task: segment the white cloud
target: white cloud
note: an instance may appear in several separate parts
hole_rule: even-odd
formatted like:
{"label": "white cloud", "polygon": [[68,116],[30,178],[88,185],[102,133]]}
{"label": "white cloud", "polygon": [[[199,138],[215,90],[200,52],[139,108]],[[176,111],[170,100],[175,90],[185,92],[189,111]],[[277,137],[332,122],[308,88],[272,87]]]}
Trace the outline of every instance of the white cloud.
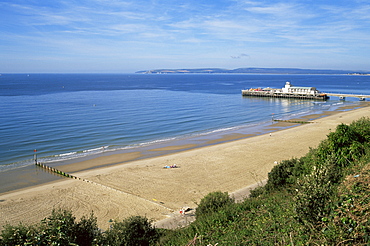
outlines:
{"label": "white cloud", "polygon": [[[240,54],[244,50],[248,50],[248,61],[252,62],[261,52],[275,60],[285,52],[299,57],[299,54],[339,54],[355,53],[367,47],[370,39],[370,4],[355,0],[350,7],[336,3],[322,5],[318,2],[294,1],[244,1],[240,0],[228,1],[201,2],[190,0],[184,3],[178,3],[171,1],[140,0],[132,1],[106,0],[90,0],[74,1],[70,0],[47,2],[36,5],[31,1],[21,4],[20,0],[14,0],[13,3],[0,3],[0,10],[4,15],[0,19],[4,24],[0,30],[0,54],[18,54],[20,50],[32,56],[55,57],[74,57],[82,61],[94,53],[98,63],[100,57],[111,57],[124,59],[138,57],[148,64],[151,60],[160,59],[176,60],[177,55],[185,62],[194,61],[194,56],[200,54],[211,63],[227,58],[230,62],[230,54]],[[363,61],[369,61],[366,55],[364,50]],[[239,61],[247,59],[233,59],[234,64]],[[231,55],[235,58],[244,57],[241,55]]]}

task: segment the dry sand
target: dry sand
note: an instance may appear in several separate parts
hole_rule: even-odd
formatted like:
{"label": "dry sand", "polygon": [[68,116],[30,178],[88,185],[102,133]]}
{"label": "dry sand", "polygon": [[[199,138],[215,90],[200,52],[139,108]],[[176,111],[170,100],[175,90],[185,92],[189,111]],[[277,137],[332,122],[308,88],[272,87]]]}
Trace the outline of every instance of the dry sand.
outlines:
{"label": "dry sand", "polygon": [[[338,113],[312,121],[315,123],[306,124],[265,135],[261,135],[181,152],[163,156],[129,162],[108,167],[72,173],[86,181],[68,179],[22,190],[0,195],[0,228],[6,223],[17,224],[21,221],[25,223],[36,223],[48,216],[53,208],[70,208],[78,219],[83,215],[88,215],[93,211],[98,220],[99,226],[104,229],[108,228],[111,220],[121,220],[132,215],[141,215],[158,222],[157,226],[167,227],[169,223],[167,218],[178,217],[180,208],[185,207],[195,208],[197,202],[211,191],[235,192],[235,197],[239,199],[247,195],[249,188],[244,188],[263,183],[275,162],[305,155],[311,147],[316,147],[326,136],[330,131],[334,131],[337,125],[341,123],[349,124],[353,121],[362,117],[370,117],[370,106],[358,109]],[[85,165],[95,166],[99,163],[119,163],[136,156],[140,154],[134,152],[133,156],[121,155],[114,155],[94,160],[88,161]],[[61,167],[64,172],[74,172],[73,165]],[[163,166],[175,164],[180,168],[164,169]]]}

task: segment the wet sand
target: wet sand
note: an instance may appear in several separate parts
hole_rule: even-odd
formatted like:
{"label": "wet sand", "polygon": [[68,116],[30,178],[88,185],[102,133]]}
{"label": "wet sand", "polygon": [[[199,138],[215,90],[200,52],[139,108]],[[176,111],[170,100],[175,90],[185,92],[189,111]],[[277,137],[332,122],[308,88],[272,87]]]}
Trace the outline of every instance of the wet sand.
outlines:
{"label": "wet sand", "polygon": [[[91,210],[98,219],[99,226],[103,229],[109,228],[110,220],[121,220],[132,215],[140,215],[145,216],[155,221],[171,218],[179,215],[179,210],[183,207],[195,208],[200,199],[212,191],[234,192],[238,199],[248,194],[248,190],[244,187],[261,184],[267,179],[267,175],[276,161],[304,156],[308,151],[310,147],[316,147],[326,136],[330,131],[334,131],[337,125],[341,123],[349,124],[354,120],[364,117],[370,117],[370,110],[369,103],[364,103],[364,108],[353,110],[349,108],[341,109],[346,111],[329,112],[319,115],[303,117],[312,123],[306,124],[293,124],[293,127],[268,134],[253,136],[247,135],[243,136],[231,135],[217,141],[222,143],[199,148],[195,146],[174,146],[152,150],[166,153],[168,149],[179,149],[184,151],[152,158],[132,161],[141,155],[140,152],[110,155],[83,162],[57,167],[62,171],[70,173],[82,179],[65,179],[0,195],[0,228],[6,223],[15,224],[21,221],[25,223],[36,223],[50,214],[53,208],[64,208],[71,209],[77,218],[90,214]],[[293,123],[279,122],[270,126],[272,131]],[[80,171],[83,165],[83,169],[103,166],[108,164],[112,166]],[[176,164],[178,168],[165,169],[164,166]],[[164,223],[158,222],[157,225],[165,227]]]}

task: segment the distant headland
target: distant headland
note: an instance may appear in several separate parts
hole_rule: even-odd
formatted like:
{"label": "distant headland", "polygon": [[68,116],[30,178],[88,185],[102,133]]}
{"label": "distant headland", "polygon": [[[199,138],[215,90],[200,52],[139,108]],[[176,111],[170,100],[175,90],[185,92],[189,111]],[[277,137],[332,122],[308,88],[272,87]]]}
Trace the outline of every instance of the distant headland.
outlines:
{"label": "distant headland", "polygon": [[253,67],[251,68],[224,69],[218,68],[211,68],[189,69],[162,69],[148,70],[138,71],[135,73],[150,74],[186,74],[195,73],[204,74],[209,73],[207,74],[214,73],[225,73],[232,74],[236,73],[247,74],[336,74],[359,75],[370,75],[370,72],[359,71],[349,70],[340,70],[318,69],[310,69],[288,68],[255,68]]}

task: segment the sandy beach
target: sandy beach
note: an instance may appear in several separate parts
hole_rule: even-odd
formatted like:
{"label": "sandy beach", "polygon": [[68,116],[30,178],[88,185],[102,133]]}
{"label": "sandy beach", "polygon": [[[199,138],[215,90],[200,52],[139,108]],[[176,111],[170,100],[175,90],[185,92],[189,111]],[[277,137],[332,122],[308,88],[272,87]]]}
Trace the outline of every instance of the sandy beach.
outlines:
{"label": "sandy beach", "polygon": [[[167,155],[118,164],[136,157],[141,153],[124,154],[102,157],[79,164],[88,167],[92,167],[110,163],[116,164],[109,167],[97,168],[85,171],[78,171],[75,164],[58,167],[62,171],[72,174],[82,179],[67,179],[0,195],[0,228],[6,223],[17,224],[21,221],[25,223],[37,223],[50,214],[53,208],[62,208],[71,209],[77,218],[90,214],[92,210],[98,219],[99,226],[103,229],[108,228],[111,220],[121,220],[132,215],[140,215],[145,216],[154,221],[159,221],[179,215],[179,210],[183,207],[195,208],[198,201],[210,192],[215,191],[234,193],[236,198],[240,199],[248,193],[247,187],[264,183],[267,178],[268,173],[277,161],[303,156],[308,152],[310,147],[315,147],[340,123],[348,124],[362,117],[370,117],[370,110],[369,103],[364,103],[363,108],[352,110],[331,112],[323,115],[307,116],[305,120],[325,116],[309,123],[263,135],[249,137],[239,140],[232,140],[236,137],[231,135],[227,142],[205,147],[197,148]],[[271,125],[271,130],[277,129],[279,125],[290,123],[278,122]],[[191,146],[172,146],[171,148],[186,148]],[[176,164],[178,168],[162,168]],[[163,151],[163,149],[154,150],[151,151]]]}

